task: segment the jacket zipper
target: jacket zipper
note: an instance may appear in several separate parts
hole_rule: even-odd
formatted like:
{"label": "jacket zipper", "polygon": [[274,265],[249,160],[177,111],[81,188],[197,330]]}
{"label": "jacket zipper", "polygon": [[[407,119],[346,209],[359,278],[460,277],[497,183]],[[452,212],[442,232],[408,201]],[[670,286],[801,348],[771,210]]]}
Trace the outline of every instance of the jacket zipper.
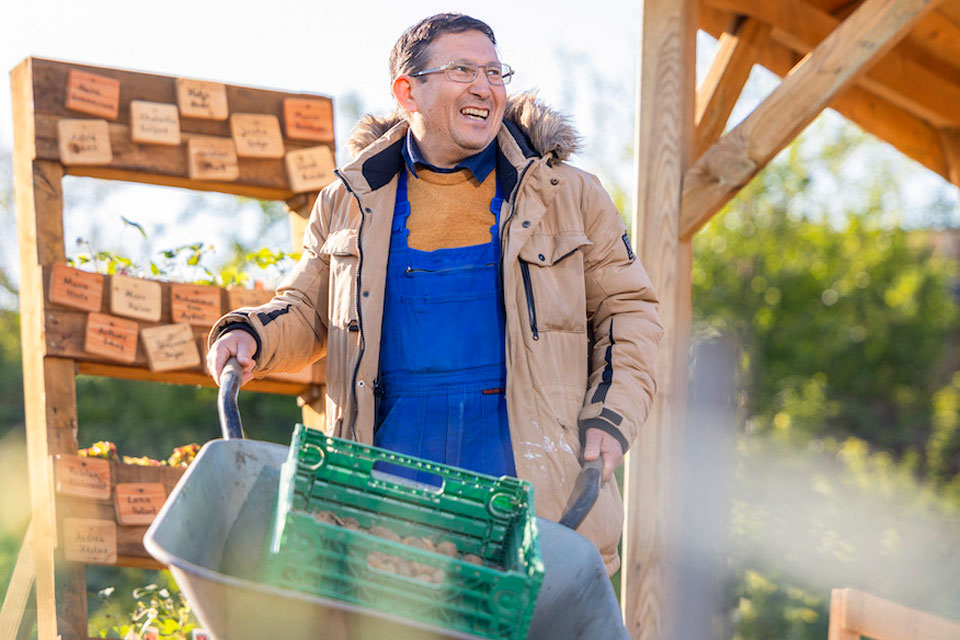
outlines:
{"label": "jacket zipper", "polygon": [[359,369],[365,349],[365,339],[363,331],[361,304],[361,273],[363,258],[363,252],[361,240],[365,218],[364,209],[359,198],[339,170],[335,168],[334,173],[338,176],[356,200],[361,216],[357,237],[358,259],[356,282],[356,307],[359,338],[359,350],[351,382],[352,413],[350,421],[350,430],[351,440],[357,441],[356,424],[358,413],[358,402],[356,388]]}
{"label": "jacket zipper", "polygon": [[512,219],[516,211],[515,199],[524,178],[530,167],[535,163],[532,158],[523,169],[507,201],[511,206],[510,214],[501,226],[500,235],[500,250],[498,258],[500,262],[500,280],[501,298],[504,291],[504,270],[505,266],[503,261],[505,234],[508,224]]}
{"label": "jacket zipper", "polygon": [[407,267],[404,272],[405,274],[418,273],[422,273],[439,274],[458,271],[470,271],[484,268],[492,266],[496,266],[495,263],[488,263],[484,265],[473,265],[447,268],[435,270],[428,269]]}
{"label": "jacket zipper", "polygon": [[530,275],[529,264],[521,258],[520,265],[526,297],[527,307],[532,336],[534,340],[539,340],[536,312],[534,297]]}

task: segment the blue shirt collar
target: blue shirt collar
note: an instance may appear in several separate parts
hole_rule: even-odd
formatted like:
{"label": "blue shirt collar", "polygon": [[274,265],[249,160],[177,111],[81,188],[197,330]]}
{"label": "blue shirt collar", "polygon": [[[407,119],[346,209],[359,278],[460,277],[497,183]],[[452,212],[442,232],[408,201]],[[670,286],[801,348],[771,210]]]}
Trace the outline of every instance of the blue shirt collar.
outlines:
{"label": "blue shirt collar", "polygon": [[405,143],[402,148],[402,153],[405,163],[412,174],[417,178],[416,165],[420,164],[430,171],[441,173],[451,173],[466,168],[479,182],[483,182],[496,166],[496,140],[492,141],[484,150],[463,160],[453,168],[441,168],[431,165],[423,156],[412,134],[408,128]]}

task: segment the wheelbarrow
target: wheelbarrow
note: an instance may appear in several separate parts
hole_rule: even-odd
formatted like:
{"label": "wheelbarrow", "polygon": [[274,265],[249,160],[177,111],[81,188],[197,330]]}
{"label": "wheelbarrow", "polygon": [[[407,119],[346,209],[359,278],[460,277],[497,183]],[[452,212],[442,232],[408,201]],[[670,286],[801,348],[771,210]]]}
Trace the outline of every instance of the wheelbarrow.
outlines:
{"label": "wheelbarrow", "polygon": [[[259,583],[259,578],[278,486],[280,469],[288,454],[288,446],[245,439],[236,402],[241,368],[232,358],[221,373],[218,406],[223,439],[207,442],[169,496],[144,538],[145,549],[158,561],[167,565],[204,628],[217,640],[309,639],[326,638],[339,640],[389,638],[393,640],[473,639],[477,637],[343,602]],[[586,464],[561,520],[567,526],[537,517],[545,574],[527,636],[532,639],[627,638],[617,601],[597,548],[573,530],[583,520],[599,493],[600,465]]]}

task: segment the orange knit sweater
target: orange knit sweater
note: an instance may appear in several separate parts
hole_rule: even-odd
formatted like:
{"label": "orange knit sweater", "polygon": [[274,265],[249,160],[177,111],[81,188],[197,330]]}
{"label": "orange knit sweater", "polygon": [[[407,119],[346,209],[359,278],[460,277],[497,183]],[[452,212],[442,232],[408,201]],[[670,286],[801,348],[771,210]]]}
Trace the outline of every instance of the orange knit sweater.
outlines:
{"label": "orange knit sweater", "polygon": [[411,208],[407,223],[409,234],[408,243],[411,248],[424,251],[431,251],[442,248],[454,248],[487,243],[492,240],[491,229],[495,222],[495,217],[489,208],[496,191],[496,171],[491,171],[482,184],[478,182],[469,170],[464,169],[451,173],[432,172],[422,166],[417,166],[417,177],[408,172],[407,179],[407,193]]}

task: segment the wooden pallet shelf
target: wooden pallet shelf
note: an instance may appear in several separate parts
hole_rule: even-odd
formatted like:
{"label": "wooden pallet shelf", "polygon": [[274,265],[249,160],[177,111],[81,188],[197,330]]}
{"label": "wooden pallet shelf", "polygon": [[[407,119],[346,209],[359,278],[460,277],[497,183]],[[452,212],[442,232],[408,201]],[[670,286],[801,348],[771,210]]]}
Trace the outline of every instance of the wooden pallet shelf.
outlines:
{"label": "wooden pallet shelf", "polygon": [[[105,523],[111,533],[117,520],[116,483],[160,483],[167,496],[185,469],[174,467],[149,467],[110,462],[109,500],[100,489],[95,498],[57,493],[57,456],[76,457],[78,445],[76,375],[107,376],[164,383],[215,386],[201,365],[167,371],[151,371],[140,337],[143,329],[173,324],[170,283],[161,283],[162,312],[157,322],[127,319],[128,335],[138,335],[138,346],[129,363],[89,353],[84,339],[90,312],[110,314],[110,277],[105,277],[99,308],[81,309],[50,302],[50,271],[65,262],[62,177],[74,175],[212,191],[287,202],[296,251],[312,204],[321,185],[304,180],[292,158],[238,157],[234,179],[192,179],[199,174],[196,155],[190,156],[191,141],[209,135],[230,147],[234,139],[230,121],[187,117],[177,95],[180,78],[28,57],[11,72],[15,140],[13,160],[21,277],[21,323],[28,465],[32,510],[31,524],[0,614],[0,637],[16,637],[29,589],[36,591],[38,636],[40,640],[87,640],[85,563],[64,560],[64,521],[77,518]],[[230,114],[257,114],[282,123],[282,149],[287,154],[311,148],[331,164],[334,151],[332,101],[326,96],[221,84]],[[306,425],[323,425],[323,359],[304,377],[279,375],[251,382],[244,389],[297,396]],[[131,101],[161,103],[166,114],[180,108],[178,144],[147,144],[132,141]],[[115,558],[115,566],[160,568],[141,545],[147,525],[116,525],[116,546],[99,558]],[[68,83],[86,73],[103,78],[107,119],[67,108]],[[109,153],[99,155],[94,165],[76,163],[77,139],[58,139],[70,127],[99,127],[98,141]],[[209,326],[190,326],[202,359]],[[231,309],[231,294],[220,290],[220,312]],[[322,179],[333,178],[323,164]],[[115,99],[115,118],[108,103]],[[63,120],[80,120],[77,126]],[[278,145],[274,127],[273,148]]]}

